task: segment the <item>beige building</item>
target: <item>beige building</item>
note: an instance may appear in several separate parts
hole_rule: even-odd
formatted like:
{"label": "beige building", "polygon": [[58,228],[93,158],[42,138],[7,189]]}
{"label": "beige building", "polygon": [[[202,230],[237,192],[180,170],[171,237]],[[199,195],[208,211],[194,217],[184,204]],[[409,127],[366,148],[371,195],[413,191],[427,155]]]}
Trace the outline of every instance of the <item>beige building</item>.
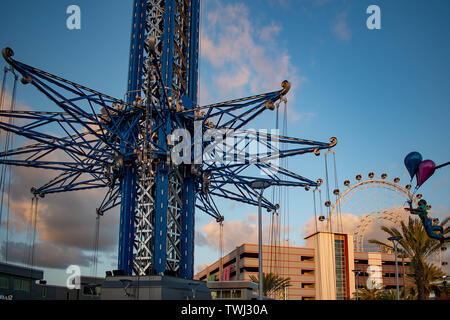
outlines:
{"label": "beige building", "polygon": [[[284,292],[280,292],[272,297],[278,299],[301,300],[343,300],[352,298],[355,291],[355,274],[353,270],[358,269],[358,286],[375,284],[382,285],[388,288],[395,288],[395,258],[393,254],[374,252],[354,252],[352,235],[341,233],[319,232],[306,237],[306,247],[284,247],[263,245],[263,273],[272,272],[283,277],[289,277],[291,286],[286,288]],[[250,280],[250,275],[258,276],[258,246],[254,244],[243,244],[195,275],[194,279],[206,281],[223,281]],[[409,261],[398,260],[400,285],[413,285],[407,281],[404,274],[409,272]]]}

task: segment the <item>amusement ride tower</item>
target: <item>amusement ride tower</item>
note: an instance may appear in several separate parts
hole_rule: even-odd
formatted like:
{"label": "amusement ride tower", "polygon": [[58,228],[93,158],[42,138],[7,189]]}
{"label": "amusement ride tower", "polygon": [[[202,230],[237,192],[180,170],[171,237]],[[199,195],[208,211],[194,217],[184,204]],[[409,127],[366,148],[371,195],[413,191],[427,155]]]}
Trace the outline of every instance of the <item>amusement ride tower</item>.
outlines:
{"label": "amusement ride tower", "polygon": [[[279,107],[290,88],[289,82],[283,81],[281,90],[199,107],[197,99],[198,79],[200,0],[134,0],[127,91],[125,100],[117,99],[15,60],[13,49],[5,48],[2,53],[12,72],[22,74],[21,83],[33,86],[51,100],[59,110],[54,112],[40,112],[14,109],[0,111],[0,129],[34,141],[19,148],[12,148],[0,154],[0,164],[41,168],[58,171],[56,177],[42,186],[32,189],[33,196],[42,197],[55,193],[104,187],[108,191],[96,213],[100,216],[112,208],[120,205],[118,268],[128,275],[168,274],[187,279],[193,279],[195,210],[203,211],[220,222],[223,218],[214,202],[214,198],[221,197],[258,206],[258,193],[249,186],[254,179],[267,180],[273,185],[285,186],[314,187],[319,183],[277,166],[277,159],[308,153],[320,154],[320,150],[332,148],[338,142],[332,137],[328,143],[269,134],[265,131],[246,130],[246,125],[262,113]],[[276,211],[278,206],[263,198],[261,207]],[[65,158],[51,156],[56,151],[63,153]],[[265,173],[263,177],[254,175],[255,169]],[[173,156],[181,154],[184,161],[178,162]],[[189,146],[180,151],[180,145]],[[58,132],[48,129],[59,127]]]}

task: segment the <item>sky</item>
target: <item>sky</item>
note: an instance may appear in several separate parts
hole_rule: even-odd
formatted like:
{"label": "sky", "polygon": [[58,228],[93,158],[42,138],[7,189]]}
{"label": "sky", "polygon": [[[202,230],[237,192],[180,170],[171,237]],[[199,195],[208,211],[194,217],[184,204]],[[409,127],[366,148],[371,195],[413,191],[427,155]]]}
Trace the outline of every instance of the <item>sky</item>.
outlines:
{"label": "sky", "polygon": [[[339,139],[335,151],[336,170],[328,166],[330,177],[337,176],[338,187],[344,190],[343,181],[348,178],[354,184],[356,175],[374,172],[377,177],[386,171],[389,180],[399,176],[401,185],[409,183],[409,176],[403,164],[404,157],[411,151],[417,151],[438,165],[449,161],[450,79],[450,52],[448,12],[450,4],[447,0],[386,1],[372,0],[282,0],[234,1],[203,0],[201,8],[199,82],[199,100],[201,105],[282,89],[279,84],[286,79],[292,83],[284,121],[284,110],[280,110],[280,127],[289,136],[327,142],[331,136]],[[59,0],[19,1],[5,0],[0,3],[0,46],[14,48],[15,59],[112,96],[122,98],[126,90],[132,7],[132,0],[113,1]],[[84,273],[90,273],[95,222],[95,209],[102,200],[103,190],[49,196],[40,200],[37,227],[36,265],[43,267],[48,283],[65,284],[65,268],[71,264],[80,264]],[[31,197],[29,191],[31,186],[44,184],[54,176],[51,171],[14,169],[10,201],[11,217],[9,257],[25,256]],[[313,231],[314,204],[312,191],[291,188],[283,191],[280,213],[283,238],[293,245],[304,245],[304,236]],[[257,242],[256,216],[257,208],[228,201],[218,201],[219,208],[225,217],[224,231],[225,251],[230,250],[244,242]],[[195,271],[219,258],[218,224],[205,214],[196,213]],[[432,215],[442,219],[450,214],[450,171],[448,166],[439,170],[419,189],[432,208]],[[100,256],[99,273],[116,268],[118,233],[118,210],[113,210],[102,218],[100,225]],[[312,180],[326,177],[324,158],[308,154],[288,159],[287,168]],[[18,89],[18,106],[35,110],[55,110],[55,106],[30,87],[20,85]],[[69,30],[66,25],[68,6],[73,4],[81,7],[81,30]],[[366,22],[370,15],[366,11],[370,5],[378,5],[381,10],[381,29],[368,30]],[[275,111],[265,113],[252,124],[253,128],[275,128]],[[373,199],[373,193],[361,191],[348,200],[360,208]],[[394,195],[382,191],[380,202],[393,203]],[[6,228],[3,220],[0,236],[2,244],[6,238]],[[349,215],[344,222],[350,225],[355,222],[355,215]],[[269,215],[264,215],[264,230],[268,230]],[[7,66],[2,58],[0,66]],[[330,178],[332,186],[337,182]]]}

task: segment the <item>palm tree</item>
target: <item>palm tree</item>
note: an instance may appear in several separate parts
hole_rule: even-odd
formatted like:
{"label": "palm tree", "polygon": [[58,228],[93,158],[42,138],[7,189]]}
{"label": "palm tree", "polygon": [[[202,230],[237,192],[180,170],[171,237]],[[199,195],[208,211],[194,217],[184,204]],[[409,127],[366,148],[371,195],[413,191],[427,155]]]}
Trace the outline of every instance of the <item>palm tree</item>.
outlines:
{"label": "palm tree", "polygon": [[[385,289],[382,293],[382,297],[380,297],[384,300],[397,300],[397,293],[396,289]],[[402,289],[404,289],[405,288],[401,288],[400,291],[400,295],[402,295]]]}
{"label": "palm tree", "polygon": [[418,293],[417,292],[417,287],[415,286],[408,286],[407,285],[406,290],[404,286],[403,289],[403,296],[402,294],[403,300],[417,300]]}
{"label": "palm tree", "polygon": [[[401,287],[400,290],[400,294],[401,300],[415,300],[417,295],[416,292],[415,287],[409,287]],[[383,291],[382,296],[381,298],[385,300],[397,300],[397,294],[396,289],[387,289]]]}
{"label": "palm tree", "polygon": [[439,268],[432,264],[428,263],[424,264],[424,278],[425,294],[427,299],[428,299],[431,292],[439,293],[437,292],[441,290],[440,289],[437,283],[438,281],[442,280],[442,278],[445,274],[441,268]]}
{"label": "palm tree", "polygon": [[[268,296],[270,294],[277,292],[277,291],[291,286],[289,277],[285,278],[282,277],[274,274],[275,273],[269,272],[271,273],[263,273],[263,292],[264,296]],[[253,276],[255,275],[250,275],[250,279],[255,283],[259,283],[259,277]]]}
{"label": "palm tree", "polygon": [[[400,254],[410,257],[411,260],[410,267],[414,274],[414,279],[417,287],[418,299],[423,301],[426,297],[425,278],[425,265],[427,262],[427,258],[440,249],[441,245],[439,241],[429,238],[424,229],[420,220],[416,219],[410,217],[407,224],[402,221],[401,223],[400,230],[394,227],[389,227],[383,226],[380,228],[390,236],[400,236],[403,238],[399,242],[399,246],[398,250]],[[393,250],[393,245],[376,240],[369,240],[369,243],[373,243],[378,245],[382,248],[388,248]],[[444,227],[444,234],[448,233],[450,228],[445,226],[450,219],[448,216],[440,225]]]}
{"label": "palm tree", "polygon": [[374,285],[370,288],[368,286],[364,285],[363,287],[359,288],[358,289],[358,299],[363,300],[379,300],[383,298],[383,294],[384,290],[382,287]]}

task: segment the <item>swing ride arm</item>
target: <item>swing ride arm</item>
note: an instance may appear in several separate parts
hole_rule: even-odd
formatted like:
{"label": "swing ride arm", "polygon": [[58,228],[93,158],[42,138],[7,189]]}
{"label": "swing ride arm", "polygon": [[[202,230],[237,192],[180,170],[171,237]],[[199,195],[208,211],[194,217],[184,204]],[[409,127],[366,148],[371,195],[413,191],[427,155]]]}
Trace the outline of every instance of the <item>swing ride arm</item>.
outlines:
{"label": "swing ride arm", "polygon": [[[188,191],[192,193],[192,206],[219,220],[223,218],[214,201],[215,198],[224,198],[258,206],[258,195],[248,184],[261,175],[274,186],[316,187],[318,183],[278,166],[279,159],[311,153],[319,156],[320,150],[333,148],[338,141],[333,138],[327,143],[272,134],[245,129],[251,121],[266,111],[272,111],[279,107],[290,87],[287,81],[283,81],[281,90],[204,106],[196,106],[191,100],[175,96],[170,99],[158,72],[156,78],[160,94],[156,97],[125,102],[12,59],[13,53],[11,49],[4,49],[2,53],[11,67],[22,75],[22,83],[33,86],[51,100],[60,110],[56,112],[47,112],[23,110],[0,110],[0,129],[18,135],[35,143],[7,150],[0,154],[0,164],[40,168],[60,171],[59,175],[41,187],[32,189],[34,194],[43,196],[53,193],[102,188],[107,190],[104,198],[96,213],[100,215],[116,206],[121,205],[121,217],[128,220],[134,216],[138,195],[136,190],[142,176],[155,185],[157,196],[169,177],[168,172],[176,167],[169,156],[176,144],[170,142],[171,132],[176,129],[185,129],[193,136],[188,147],[195,152],[198,142],[194,133],[195,125],[199,125],[201,159],[200,163],[195,163],[195,157],[191,156],[191,163],[183,163],[178,166],[180,172],[191,172],[190,176],[181,182],[186,200],[190,199]],[[124,254],[132,244],[121,238],[119,254],[119,267],[127,268],[126,273],[130,273],[130,258]],[[216,139],[207,134],[209,130],[225,135],[233,131],[233,139]],[[261,206],[269,210],[277,210],[277,205],[262,196]],[[134,225],[120,226],[123,234],[132,232]],[[156,198],[156,207],[168,208],[163,199]],[[222,153],[233,158],[217,160],[216,155]],[[259,176],[254,173],[259,170]],[[164,267],[156,266],[158,270]]]}
{"label": "swing ride arm", "polygon": [[[23,76],[22,83],[32,84],[54,102],[64,112],[43,112],[16,110],[0,110],[0,119],[12,118],[20,121],[22,125],[15,125],[5,121],[0,121],[0,128],[38,142],[38,143],[6,151],[0,154],[0,163],[9,165],[24,166],[64,171],[68,172],[59,178],[62,185],[58,188],[38,188],[40,193],[64,192],[72,190],[67,181],[72,181],[74,190],[82,190],[84,183],[86,189],[106,187],[109,182],[103,177],[102,168],[112,166],[111,160],[116,153],[123,152],[120,148],[121,143],[126,145],[128,150],[138,148],[141,144],[128,134],[133,130],[126,118],[132,115],[137,118],[131,122],[137,129],[142,121],[142,110],[112,97],[12,59],[13,50],[5,49],[9,55],[7,61]],[[264,111],[279,107],[279,103],[290,87],[284,82],[285,87],[281,90],[185,110],[175,110],[174,115],[179,121],[193,120],[202,122],[202,132],[209,129],[222,130],[226,134],[233,132],[233,142],[223,139],[222,151],[232,150],[243,158],[243,163],[209,161],[205,158],[200,169],[201,175],[212,174],[212,194],[222,197],[257,205],[257,196],[245,185],[257,177],[237,174],[254,165],[268,177],[274,185],[314,187],[316,183],[271,163],[282,158],[308,153],[318,154],[320,149],[328,149],[336,145],[336,139],[332,138],[329,143],[283,136],[241,129],[244,125]],[[59,161],[47,159],[48,155],[57,150],[63,151],[73,161]],[[43,132],[52,125],[56,125],[69,135],[63,137]],[[252,143],[259,143],[267,149],[262,152],[253,154],[245,150],[251,148]],[[216,148],[219,144],[212,139],[203,141],[204,147]],[[86,179],[82,182],[74,182],[81,173],[89,173],[93,179]],[[278,173],[297,180],[293,182],[279,179]],[[168,150],[158,150],[153,143],[153,153],[166,153]],[[120,128],[123,123],[129,124],[125,135]],[[263,205],[268,208],[275,206],[264,198]],[[227,189],[226,185],[232,185],[237,188],[238,193]],[[285,150],[280,149],[279,144],[295,146]],[[117,105],[129,111],[118,113]],[[67,98],[61,91],[71,94],[72,98]],[[10,159],[18,155],[21,159]],[[85,103],[85,108],[81,107],[80,103]],[[103,107],[103,112],[97,111]],[[158,126],[152,132],[157,132]],[[156,112],[162,108],[155,108]],[[192,146],[196,143],[193,139]]]}

